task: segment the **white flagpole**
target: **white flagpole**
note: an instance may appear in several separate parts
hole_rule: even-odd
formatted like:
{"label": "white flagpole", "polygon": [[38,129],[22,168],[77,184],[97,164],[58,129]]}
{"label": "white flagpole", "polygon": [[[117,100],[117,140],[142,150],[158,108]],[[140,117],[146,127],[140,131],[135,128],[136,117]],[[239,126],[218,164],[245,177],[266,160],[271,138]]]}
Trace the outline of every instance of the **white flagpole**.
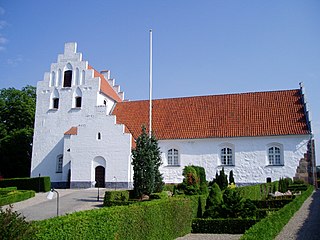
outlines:
{"label": "white flagpole", "polygon": [[150,36],[149,41],[151,42],[149,43],[150,47],[149,64],[149,102],[150,100],[149,105],[149,136],[151,139],[152,129],[152,31],[150,28],[149,32]]}

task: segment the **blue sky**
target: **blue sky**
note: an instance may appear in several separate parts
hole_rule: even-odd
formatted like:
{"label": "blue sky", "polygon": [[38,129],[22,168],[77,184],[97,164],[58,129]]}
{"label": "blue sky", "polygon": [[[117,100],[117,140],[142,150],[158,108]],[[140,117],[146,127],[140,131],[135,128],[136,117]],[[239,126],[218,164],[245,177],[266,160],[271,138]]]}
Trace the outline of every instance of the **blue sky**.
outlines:
{"label": "blue sky", "polygon": [[320,80],[320,1],[278,0],[261,1],[257,0],[210,0],[206,1],[176,0],[140,1],[120,0],[108,1],[96,0],[86,1],[82,0],[54,1],[32,0],[25,1],[11,0],[0,0],[0,88],[14,87],[19,89],[27,84],[36,86],[37,81],[42,80],[44,72],[49,71],[51,62],[56,62],[58,54],[63,52],[64,43],[74,41],[78,42],[78,51],[83,53],[83,58],[99,71],[107,68],[125,93],[125,97],[132,100],[148,98],[148,30],[153,29],[154,98],[159,98],[243,92],[294,89],[299,87],[299,82],[304,82],[310,107],[312,112],[313,129],[316,139],[317,162],[320,163],[320,111],[319,104]]}

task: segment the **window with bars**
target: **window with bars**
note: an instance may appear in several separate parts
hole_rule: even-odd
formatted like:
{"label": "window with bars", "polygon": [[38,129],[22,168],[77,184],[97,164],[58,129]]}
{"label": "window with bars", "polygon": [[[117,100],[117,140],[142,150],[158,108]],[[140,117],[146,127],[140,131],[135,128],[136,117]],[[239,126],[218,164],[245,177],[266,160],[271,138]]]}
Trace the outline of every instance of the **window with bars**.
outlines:
{"label": "window with bars", "polygon": [[233,155],[232,150],[231,148],[226,147],[221,149],[221,165],[234,165],[233,159]]}
{"label": "window with bars", "polygon": [[273,146],[268,148],[268,155],[269,165],[282,165],[281,158],[281,151],[279,147]]}
{"label": "window with bars", "polygon": [[179,164],[179,153],[177,149],[169,149],[168,152],[168,165],[174,166],[178,166]]}

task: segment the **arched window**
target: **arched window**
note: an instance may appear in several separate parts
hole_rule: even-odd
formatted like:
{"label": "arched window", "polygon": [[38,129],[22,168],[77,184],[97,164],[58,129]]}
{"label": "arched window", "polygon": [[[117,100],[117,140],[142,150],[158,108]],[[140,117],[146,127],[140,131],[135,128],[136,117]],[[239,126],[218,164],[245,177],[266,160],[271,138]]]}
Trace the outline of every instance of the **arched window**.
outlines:
{"label": "arched window", "polygon": [[72,83],[72,67],[70,63],[68,63],[65,68],[64,75],[63,87],[71,87]]}
{"label": "arched window", "polygon": [[232,149],[228,147],[223,147],[225,148],[222,148],[220,153],[221,161],[221,165],[234,165],[233,157],[233,153]]}
{"label": "arched window", "polygon": [[63,87],[71,87],[72,79],[72,70],[68,70],[64,72],[64,80]]}
{"label": "arched window", "polygon": [[179,165],[179,153],[177,149],[169,149],[168,152],[168,156],[167,154],[168,160],[168,165],[177,166]]}
{"label": "arched window", "polygon": [[57,156],[56,165],[56,173],[62,173],[63,161],[63,155],[59,155]]}
{"label": "arched window", "polygon": [[73,95],[73,108],[81,108],[82,106],[82,93],[79,87],[75,90],[75,91]]}
{"label": "arched window", "polygon": [[98,132],[97,137],[98,140],[101,140],[101,134],[102,133]]}
{"label": "arched window", "polygon": [[273,146],[268,148],[268,155],[269,165],[282,165],[281,154],[281,152],[280,147],[277,146]]}
{"label": "arched window", "polygon": [[57,110],[59,107],[59,93],[57,89],[55,88],[51,95],[51,97],[50,108],[53,109]]}

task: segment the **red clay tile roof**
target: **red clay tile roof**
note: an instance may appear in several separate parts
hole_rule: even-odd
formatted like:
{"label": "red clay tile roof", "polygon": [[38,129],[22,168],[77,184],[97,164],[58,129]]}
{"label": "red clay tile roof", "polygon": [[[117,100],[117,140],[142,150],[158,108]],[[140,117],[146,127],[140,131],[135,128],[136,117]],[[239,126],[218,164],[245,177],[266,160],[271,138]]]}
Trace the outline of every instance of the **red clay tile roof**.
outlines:
{"label": "red clay tile roof", "polygon": [[77,127],[71,127],[69,130],[64,133],[64,135],[77,135]]}
{"label": "red clay tile roof", "polygon": [[[153,100],[153,132],[158,139],[196,139],[205,138],[257,136],[290,135],[302,135],[310,133],[304,111],[304,105],[302,101],[300,90],[293,90],[232,94],[178,98]],[[149,126],[149,100],[144,101],[133,101],[117,103],[112,114],[116,115],[117,123],[125,124],[135,139],[141,134],[141,125]]]}
{"label": "red clay tile roof", "polygon": [[93,69],[94,71],[94,77],[100,77],[101,81],[100,90],[102,92],[106,95],[108,96],[117,102],[122,102],[122,100],[116,92],[110,85],[102,74],[101,74],[92,67],[89,65],[88,64],[88,69]]}

